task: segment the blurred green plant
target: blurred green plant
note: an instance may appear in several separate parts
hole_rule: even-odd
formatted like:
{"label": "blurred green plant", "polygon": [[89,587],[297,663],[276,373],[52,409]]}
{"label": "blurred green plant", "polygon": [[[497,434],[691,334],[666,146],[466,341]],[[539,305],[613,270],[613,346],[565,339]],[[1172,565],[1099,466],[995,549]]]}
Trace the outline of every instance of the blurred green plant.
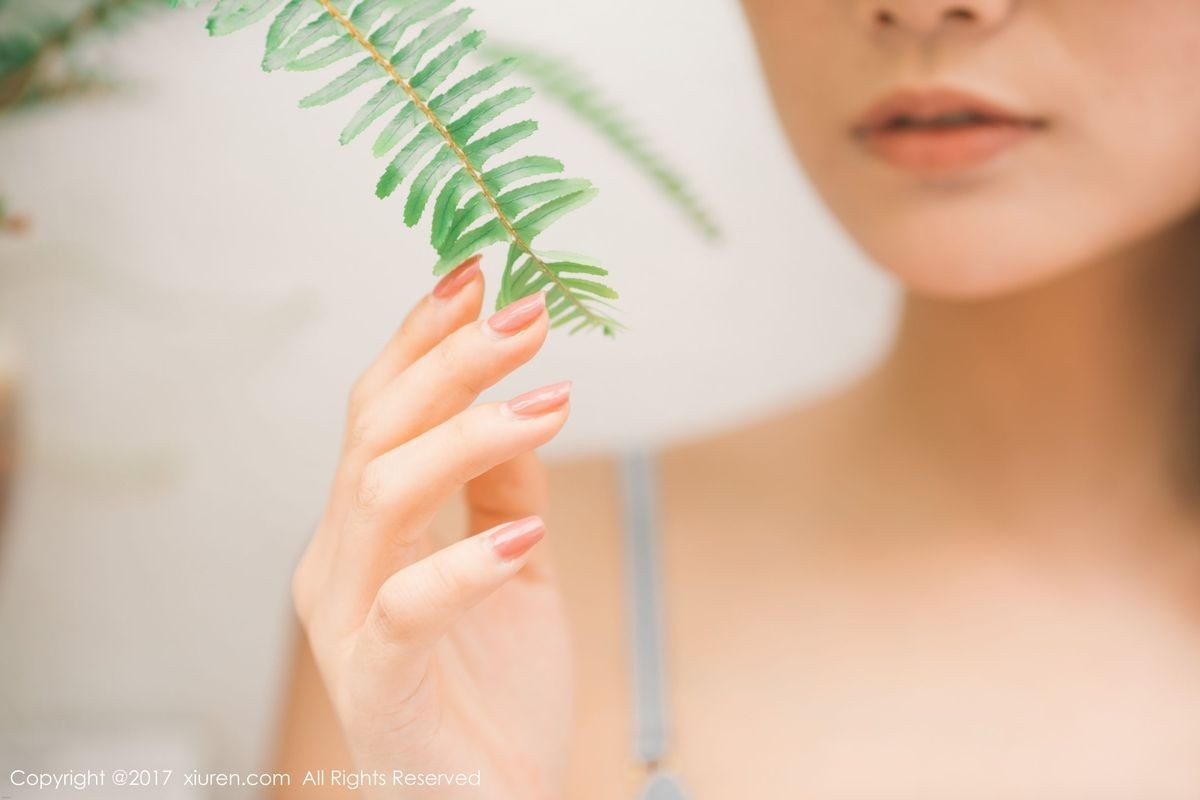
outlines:
{"label": "blurred green plant", "polygon": [[703,237],[714,241],[720,238],[720,226],[682,174],[665,159],[634,123],[580,70],[568,60],[536,51],[523,46],[507,44],[485,44],[482,50],[494,59],[516,59],[519,71],[531,80],[538,89],[561,105],[605,139],[620,153],[675,206]]}
{"label": "blurred green plant", "polygon": [[[111,34],[143,16],[145,12],[169,7],[168,0],[0,0],[0,120],[16,111],[44,105],[99,91],[111,90],[117,83],[99,72],[81,56],[81,47],[99,34]],[[0,195],[0,233],[21,233],[29,227],[28,217],[15,211]]]}
{"label": "blurred green plant", "polygon": [[55,101],[93,90],[111,88],[112,82],[99,74],[78,55],[80,46],[98,34],[110,34],[143,17],[145,12],[168,7],[168,0],[0,0],[0,111]]}

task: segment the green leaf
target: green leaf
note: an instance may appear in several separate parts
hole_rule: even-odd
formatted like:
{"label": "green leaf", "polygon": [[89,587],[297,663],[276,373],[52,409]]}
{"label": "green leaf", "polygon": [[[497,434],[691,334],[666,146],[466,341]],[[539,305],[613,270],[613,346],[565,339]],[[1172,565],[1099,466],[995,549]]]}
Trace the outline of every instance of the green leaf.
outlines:
{"label": "green leaf", "polygon": [[418,96],[427,99],[453,71],[467,54],[476,50],[485,38],[483,31],[473,31],[446,48],[428,62],[414,78],[411,83]]}
{"label": "green leaf", "polygon": [[512,295],[514,284],[513,267],[524,251],[517,245],[511,243],[508,249],[505,266],[501,276],[500,287],[497,295],[496,304],[498,308],[506,306],[518,298]]}
{"label": "green leaf", "polygon": [[532,90],[524,87],[513,87],[505,90],[479,103],[453,121],[448,127],[451,134],[460,141],[469,141],[484,127],[494,121],[505,112],[529,100],[533,95]]}
{"label": "green leaf", "polygon": [[583,316],[583,312],[579,309],[569,309],[566,313],[562,313],[552,321],[551,328],[560,328],[578,320]]}
{"label": "green leaf", "polygon": [[377,186],[376,195],[382,199],[390,195],[405,179],[420,160],[437,142],[442,137],[432,126],[426,126],[404,146],[381,177]]}
{"label": "green leaf", "polygon": [[563,251],[539,251],[540,256],[552,270],[558,273],[580,273],[601,276],[607,275],[608,271],[593,259],[579,254]]}
{"label": "green leaf", "polygon": [[359,135],[376,120],[396,105],[404,101],[407,96],[402,88],[393,82],[389,81],[381,86],[379,90],[363,105],[342,132],[339,139],[342,145],[347,144]]}
{"label": "green leaf", "polygon": [[[477,192],[453,218],[448,229],[440,241],[434,244],[440,250],[446,241],[453,241],[465,230],[491,211],[491,206],[486,196]],[[511,216],[515,216],[517,212],[510,210],[516,206],[522,205],[522,195],[515,195],[511,192],[506,196],[497,197],[497,202],[505,212]],[[531,156],[519,161],[531,161],[539,159],[561,166],[552,159],[542,159],[541,157]],[[587,188],[591,183],[582,181],[571,189],[572,192]],[[492,173],[484,173],[485,184]],[[544,196],[536,202],[542,202],[549,197]],[[530,191],[546,193],[544,189]],[[510,207],[505,208],[506,201]]]}
{"label": "green leaf", "polygon": [[432,23],[408,44],[399,50],[391,59],[392,64],[403,76],[412,74],[429,51],[448,37],[461,26],[472,13],[472,9],[463,9],[440,18]]}
{"label": "green leaf", "polygon": [[478,168],[482,168],[492,158],[533,134],[538,129],[538,123],[532,120],[526,120],[498,129],[463,148],[470,161]]}
{"label": "green leaf", "polygon": [[[271,71],[284,66],[307,48],[339,34],[343,30],[337,20],[323,12],[292,34],[276,48],[269,49],[264,60],[264,69]],[[285,8],[281,14],[287,14],[289,9]]]}
{"label": "green leaf", "polygon": [[31,64],[37,59],[40,52],[40,45],[36,38],[17,35],[10,35],[0,40],[0,76],[7,76],[13,74]]}
{"label": "green leaf", "polygon": [[377,77],[375,70],[377,66],[373,60],[369,57],[359,62],[353,67],[320,89],[305,97],[300,102],[300,108],[310,108],[326,104],[341,98]]}
{"label": "green leaf", "polygon": [[551,284],[553,273],[548,274],[540,266],[536,258],[528,257],[517,271],[508,276],[507,280],[510,285],[508,289],[508,295],[514,300],[546,288]]}
{"label": "green leaf", "polygon": [[[483,38],[482,32],[474,32],[447,48],[432,60],[413,80],[411,85],[418,96],[427,97],[453,70],[467,53],[473,50]],[[341,135],[341,141],[344,145],[360,134],[364,129],[389,110],[406,99],[407,95],[402,88],[393,82],[389,82],[367,101]],[[405,117],[403,111],[380,136],[376,145],[376,155],[388,152],[409,132],[419,123],[419,114],[417,108],[412,108]]]}
{"label": "green leaf", "polygon": [[257,22],[277,9],[284,0],[239,0],[230,4],[218,4],[208,18],[207,27],[210,35],[219,36],[227,35]]}
{"label": "green leaf", "polygon": [[504,193],[497,198],[498,203],[505,213],[514,218],[531,207],[591,188],[591,183],[583,179],[555,179],[523,185]]}
{"label": "green leaf", "polygon": [[324,68],[361,52],[361,46],[351,38],[347,36],[338,39],[326,45],[294,58],[285,65],[285,69],[292,71],[309,71]]}
{"label": "green leaf", "polygon": [[473,195],[458,213],[454,215],[450,227],[445,236],[442,247],[438,248],[439,254],[448,243],[455,242],[461,234],[490,211],[491,207],[487,197],[480,192]]}
{"label": "green leaf", "polygon": [[373,147],[373,152],[377,157],[385,155],[389,152],[414,130],[420,126],[423,118],[419,109],[414,105],[409,103],[382,129]]}
{"label": "green leaf", "polygon": [[435,203],[431,233],[431,243],[437,252],[441,252],[454,219],[455,214],[462,199],[475,185],[473,179],[466,170],[461,170],[453,176],[443,187]]}
{"label": "green leaf", "polygon": [[435,266],[435,275],[441,275],[486,246],[508,239],[508,233],[501,222],[497,219],[493,219],[469,231],[461,237],[447,253],[442,256]]}
{"label": "green leaf", "polygon": [[460,81],[430,103],[432,110],[446,117],[452,117],[472,98],[493,87],[510,73],[516,65],[516,59],[509,59],[482,69]]}
{"label": "green leaf", "polygon": [[388,9],[394,10],[398,4],[398,0],[362,0],[354,8],[350,16],[351,23],[361,30],[371,30]]}
{"label": "green leaf", "polygon": [[405,224],[411,227],[417,224],[436,186],[460,163],[456,154],[447,146],[443,146],[426,165],[414,180],[405,207]]}
{"label": "green leaf", "polygon": [[618,292],[598,282],[585,279],[564,277],[560,277],[559,280],[561,284],[596,296],[614,300],[619,298]]}
{"label": "green leaf", "polygon": [[321,70],[351,56],[361,55],[363,46],[348,36],[342,36],[322,47],[315,48],[302,55],[298,55],[282,67],[290,72],[310,72],[314,70]]}
{"label": "green leaf", "polygon": [[433,270],[439,276],[481,250],[499,242],[508,244],[508,256],[496,299],[514,299],[542,289],[547,292],[547,309],[555,324],[612,331],[620,327],[605,309],[618,293],[601,281],[608,271],[590,260],[570,253],[536,254],[530,244],[558,220],[596,195],[590,181],[552,176],[564,172],[561,161],[527,154],[490,167],[491,162],[534,133],[539,125],[530,119],[504,123],[509,112],[528,101],[534,93],[528,87],[496,87],[518,64],[510,57],[474,71],[442,91],[470,53],[477,52],[485,39],[482,30],[457,34],[472,13],[446,0],[333,0],[346,8],[328,6],[325,0],[220,0],[210,16],[213,32],[232,30],[279,9],[268,29],[264,68],[324,71],[350,57],[356,62],[300,101],[303,107],[319,106],[341,98],[366,84],[375,84],[367,100],[356,109],[338,138],[344,144],[354,140],[374,123],[390,115],[372,146],[376,155],[392,155],[375,188],[380,199],[388,197],[407,185],[402,215],[406,225],[416,226],[432,203],[430,238],[438,257]]}
{"label": "green leaf", "polygon": [[453,0],[420,0],[416,2],[410,2],[402,6],[401,10],[393,16],[370,35],[370,41],[384,56],[393,52],[404,35],[411,26],[432,16],[450,5]]}
{"label": "green leaf", "polygon": [[543,54],[525,47],[505,44],[483,45],[485,54],[498,58],[513,59],[518,62],[517,69],[531,80],[540,92],[556,101],[604,139],[631,163],[706,239],[715,240],[721,236],[718,222],[681,173],[652,147],[635,125],[610,102],[591,80],[566,60]]}
{"label": "green leaf", "polygon": [[311,14],[313,7],[311,0],[290,0],[287,4],[274,19],[267,34],[267,41],[263,61],[263,69],[269,71],[277,67],[271,65],[278,63],[280,67],[285,61],[276,62],[276,55],[290,38],[304,23]]}
{"label": "green leaf", "polygon": [[599,276],[604,276],[608,275],[608,270],[602,267],[593,265],[568,262],[557,262],[547,265],[557,272],[562,273],[578,273],[589,274]]}
{"label": "green leaf", "polygon": [[519,158],[485,172],[483,176],[486,185],[494,192],[499,192],[512,183],[522,180],[547,174],[561,173],[564,169],[564,165],[556,159],[540,156],[532,155]]}
{"label": "green leaf", "polygon": [[547,203],[527,213],[516,222],[516,230],[527,243],[532,243],[533,239],[542,233],[552,224],[566,214],[581,207],[594,199],[598,191],[594,189],[586,189],[557,199]]}

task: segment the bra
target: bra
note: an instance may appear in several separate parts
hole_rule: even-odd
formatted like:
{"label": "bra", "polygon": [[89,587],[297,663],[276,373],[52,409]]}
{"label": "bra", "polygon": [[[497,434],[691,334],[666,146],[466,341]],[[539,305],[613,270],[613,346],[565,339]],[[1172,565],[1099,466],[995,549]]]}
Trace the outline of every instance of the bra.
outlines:
{"label": "bra", "polygon": [[638,451],[625,454],[620,463],[621,486],[624,503],[625,584],[632,692],[633,757],[646,776],[638,800],[688,800],[689,796],[680,779],[662,767],[668,751],[669,725],[664,656],[663,609],[658,524],[656,461],[650,453]]}

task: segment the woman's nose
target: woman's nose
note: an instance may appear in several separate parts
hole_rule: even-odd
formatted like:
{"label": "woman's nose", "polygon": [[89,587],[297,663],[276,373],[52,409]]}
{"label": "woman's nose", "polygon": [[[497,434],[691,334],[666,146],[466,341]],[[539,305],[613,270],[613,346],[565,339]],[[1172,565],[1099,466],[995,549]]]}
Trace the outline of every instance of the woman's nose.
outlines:
{"label": "woman's nose", "polygon": [[983,30],[996,27],[1008,17],[1015,0],[856,0],[857,15],[861,23],[873,30],[891,28],[904,29],[919,35],[928,36],[939,32],[944,26],[967,27]]}

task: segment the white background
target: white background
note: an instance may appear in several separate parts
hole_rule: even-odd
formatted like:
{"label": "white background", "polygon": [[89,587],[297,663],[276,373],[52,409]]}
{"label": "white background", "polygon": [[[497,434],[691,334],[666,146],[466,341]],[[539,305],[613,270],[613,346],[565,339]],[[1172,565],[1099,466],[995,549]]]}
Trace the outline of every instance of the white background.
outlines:
{"label": "white background", "polygon": [[[258,70],[264,26],[210,41],[196,13],[170,12],[138,25],[109,47],[111,69],[128,80],[123,92],[5,121],[0,127],[0,190],[36,221],[31,236],[0,238],[0,324],[22,364],[27,450],[17,512],[0,552],[0,730],[88,739],[125,726],[157,726],[197,746],[205,766],[242,771],[260,765],[268,749],[288,631],[287,576],[324,500],[349,383],[431,281],[427,235],[403,228],[400,201],[379,202],[371,192],[382,165],[369,154],[369,139],[341,149],[335,137],[356,107],[352,100],[316,111],[297,111],[296,100],[330,75],[265,74]],[[777,129],[738,7],[722,0],[493,0],[476,13],[493,38],[569,56],[640,122],[640,126],[692,180],[726,228],[720,247],[707,246],[607,145],[547,100],[535,99],[532,111],[543,123],[535,148],[600,184],[600,199],[557,226],[542,245],[591,253],[609,265],[631,331],[615,339],[555,336],[537,360],[497,389],[498,396],[569,376],[576,381],[573,420],[549,454],[597,452],[637,441],[669,441],[733,424],[846,378],[876,354],[890,331],[895,293],[863,260],[816,202]]]}

